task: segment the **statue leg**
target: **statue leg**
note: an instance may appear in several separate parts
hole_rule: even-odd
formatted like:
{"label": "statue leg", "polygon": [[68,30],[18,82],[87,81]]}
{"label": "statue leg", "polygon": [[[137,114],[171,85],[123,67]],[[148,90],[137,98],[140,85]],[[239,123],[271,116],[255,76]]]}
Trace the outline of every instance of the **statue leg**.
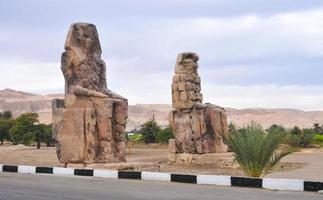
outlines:
{"label": "statue leg", "polygon": [[126,101],[120,100],[118,100],[114,102],[114,109],[113,116],[114,122],[113,139],[115,143],[115,156],[118,157],[119,161],[124,162],[126,161],[126,153],[125,134],[126,122],[128,105]]}

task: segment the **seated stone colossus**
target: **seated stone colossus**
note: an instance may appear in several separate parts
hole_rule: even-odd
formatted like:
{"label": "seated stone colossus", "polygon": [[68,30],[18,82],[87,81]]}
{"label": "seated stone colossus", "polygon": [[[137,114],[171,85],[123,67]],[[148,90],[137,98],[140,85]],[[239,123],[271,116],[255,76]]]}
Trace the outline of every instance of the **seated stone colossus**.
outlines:
{"label": "seated stone colossus", "polygon": [[65,43],[65,52],[63,52],[61,59],[61,67],[65,80],[65,101],[57,99],[53,101],[53,137],[55,140],[58,158],[61,163],[95,163],[122,162],[126,161],[125,146],[125,133],[128,104],[127,99],[110,91],[107,87],[105,62],[101,58],[102,52],[96,28],[94,24],[79,23],[71,24]]}
{"label": "seated stone colossus", "polygon": [[201,80],[197,70],[198,68],[198,62],[199,58],[197,54],[189,52],[178,54],[175,69],[175,74],[172,81],[172,109],[169,120],[175,137],[175,145],[172,145],[174,149],[170,152],[175,153],[204,154],[209,153],[227,152],[227,146],[224,144],[223,139],[228,134],[227,119],[226,111],[222,108],[218,106],[210,104],[202,104],[203,98],[201,92]]}

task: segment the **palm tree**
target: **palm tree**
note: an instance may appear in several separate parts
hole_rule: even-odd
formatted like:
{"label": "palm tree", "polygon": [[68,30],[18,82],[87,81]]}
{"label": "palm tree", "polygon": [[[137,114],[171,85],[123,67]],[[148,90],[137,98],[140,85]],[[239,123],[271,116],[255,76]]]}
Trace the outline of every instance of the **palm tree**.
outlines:
{"label": "palm tree", "polygon": [[322,128],[319,123],[315,123],[313,126],[313,131],[314,129],[315,134],[321,134],[323,132]]}
{"label": "palm tree", "polygon": [[266,133],[259,124],[252,123],[241,131],[237,130],[237,131],[229,135],[227,139],[227,144],[234,154],[235,159],[239,164],[246,176],[257,177],[265,174],[274,166],[285,156],[292,152],[288,150],[278,150],[281,143],[285,141],[286,134],[277,132],[273,133]]}

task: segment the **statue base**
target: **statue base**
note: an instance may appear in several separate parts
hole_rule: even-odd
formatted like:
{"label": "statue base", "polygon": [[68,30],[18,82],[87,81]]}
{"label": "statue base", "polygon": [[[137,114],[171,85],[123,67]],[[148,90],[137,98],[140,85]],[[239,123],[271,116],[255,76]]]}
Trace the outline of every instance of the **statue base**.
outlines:
{"label": "statue base", "polygon": [[82,164],[77,164],[73,163],[67,164],[67,168],[88,169],[97,169],[116,170],[122,170],[141,171],[145,170],[154,171],[159,171],[159,166],[157,162],[129,162],[125,163],[102,163]]}
{"label": "statue base", "polygon": [[221,168],[239,168],[239,166],[235,161],[234,163],[234,158],[232,153],[219,153],[199,154],[179,153],[175,154],[173,153],[169,153],[168,156],[168,163],[170,164],[174,164],[195,165],[214,165]]}

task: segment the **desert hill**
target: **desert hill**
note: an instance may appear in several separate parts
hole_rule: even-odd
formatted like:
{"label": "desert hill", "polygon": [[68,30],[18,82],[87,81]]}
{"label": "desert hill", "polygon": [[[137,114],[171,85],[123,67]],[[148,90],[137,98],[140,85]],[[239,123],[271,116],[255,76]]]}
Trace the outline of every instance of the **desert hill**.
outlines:
{"label": "desert hill", "polygon": [[[293,109],[266,109],[258,108],[242,109],[226,108],[229,121],[234,123],[240,127],[244,126],[252,121],[260,122],[265,128],[273,124],[279,124],[288,127],[298,126],[303,127],[311,127],[315,123],[319,123],[323,124],[323,111],[304,111]],[[41,123],[51,123],[51,101],[55,98],[64,98],[64,94],[58,94],[40,95],[9,89],[0,90],[0,111],[9,110],[13,113],[14,117],[16,117],[25,112],[35,112],[39,114]],[[171,109],[171,105],[165,104],[138,104],[134,105],[129,105],[129,116],[127,125],[127,129],[130,130],[137,128],[138,129],[142,123],[150,119],[154,118],[160,125],[164,127],[168,125],[168,114]]]}

